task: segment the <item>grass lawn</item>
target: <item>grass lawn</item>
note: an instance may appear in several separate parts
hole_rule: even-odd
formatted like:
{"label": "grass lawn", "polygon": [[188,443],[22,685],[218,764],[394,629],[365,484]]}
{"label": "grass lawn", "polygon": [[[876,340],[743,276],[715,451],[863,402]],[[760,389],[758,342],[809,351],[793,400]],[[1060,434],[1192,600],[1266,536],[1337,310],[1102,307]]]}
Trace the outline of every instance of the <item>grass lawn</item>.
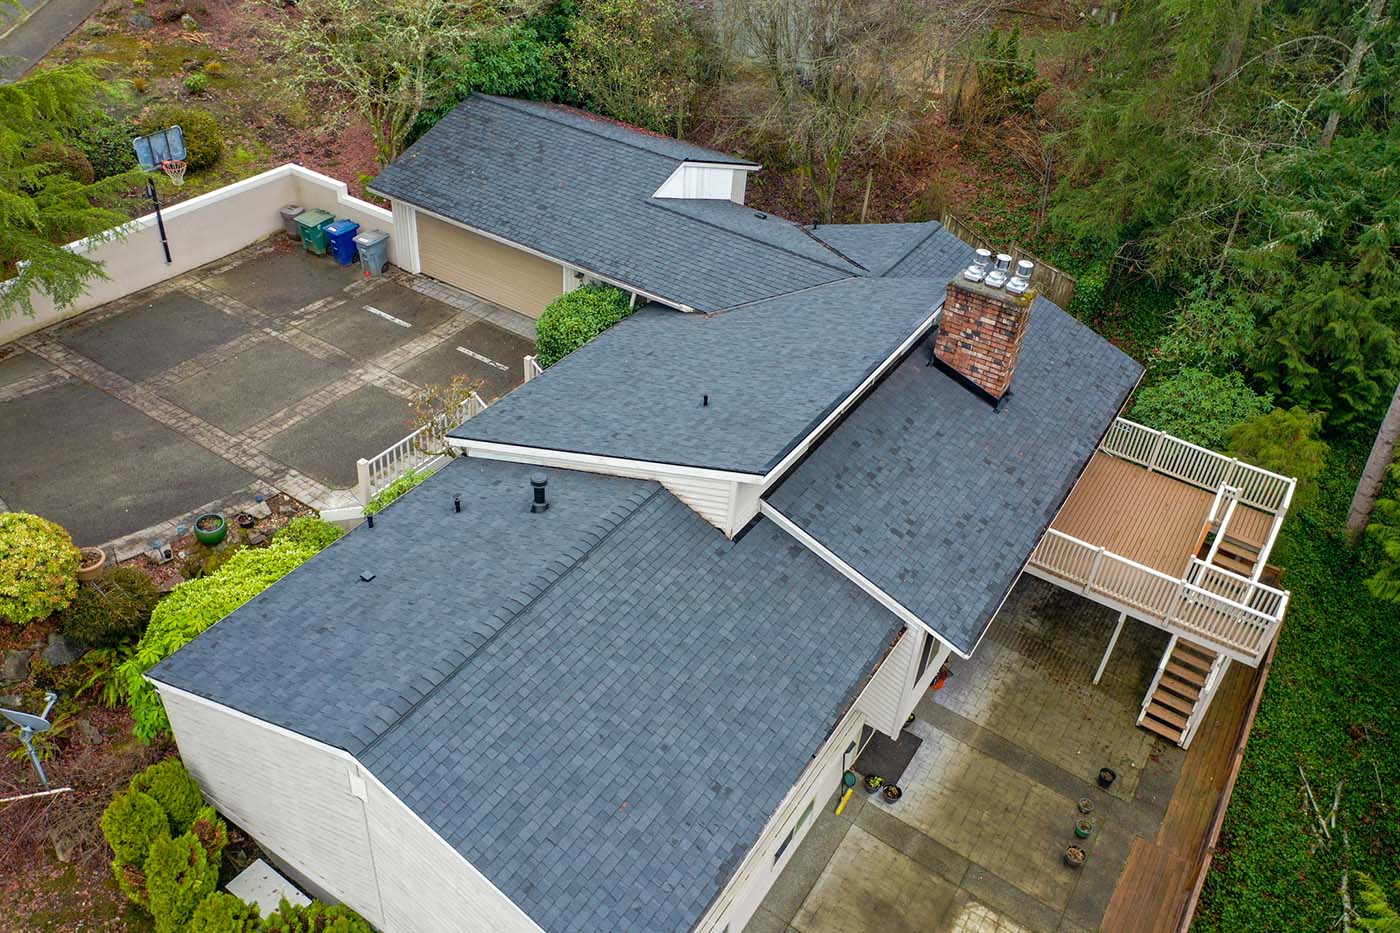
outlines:
{"label": "grass lawn", "polygon": [[[1202,930],[1341,930],[1343,869],[1364,870],[1388,888],[1400,875],[1400,824],[1395,806],[1400,795],[1400,687],[1396,679],[1400,654],[1400,607],[1372,599],[1362,581],[1374,571],[1379,550],[1369,543],[1349,548],[1340,532],[1366,451],[1338,450],[1330,458],[1317,505],[1288,522],[1271,561],[1286,568],[1284,584],[1294,595],[1281,632],[1275,660],[1224,826],[1221,843],[1193,926]],[[1301,765],[1324,814],[1330,811],[1336,787],[1341,783],[1340,803],[1330,841],[1317,829],[1299,770]]]}

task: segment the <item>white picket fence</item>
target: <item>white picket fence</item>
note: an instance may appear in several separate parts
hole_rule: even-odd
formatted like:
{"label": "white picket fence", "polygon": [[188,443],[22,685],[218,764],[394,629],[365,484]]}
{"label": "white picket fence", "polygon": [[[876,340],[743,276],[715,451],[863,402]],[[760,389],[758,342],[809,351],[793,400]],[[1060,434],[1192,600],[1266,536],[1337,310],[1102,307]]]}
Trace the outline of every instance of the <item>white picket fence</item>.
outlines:
{"label": "white picket fence", "polygon": [[357,460],[357,477],[356,496],[362,506],[367,506],[375,494],[410,471],[432,472],[451,459],[444,440],[445,434],[453,428],[486,409],[488,404],[473,392],[451,416],[441,416],[432,423],[416,430],[372,458]]}

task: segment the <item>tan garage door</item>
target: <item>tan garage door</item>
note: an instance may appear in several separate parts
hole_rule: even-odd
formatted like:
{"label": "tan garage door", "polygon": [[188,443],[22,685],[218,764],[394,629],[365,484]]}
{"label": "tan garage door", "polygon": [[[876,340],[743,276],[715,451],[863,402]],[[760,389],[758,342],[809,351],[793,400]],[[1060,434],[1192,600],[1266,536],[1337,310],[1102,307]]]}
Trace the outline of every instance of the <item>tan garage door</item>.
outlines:
{"label": "tan garage door", "polygon": [[423,273],[510,309],[535,317],[562,292],[562,270],[559,265],[429,216],[418,213],[417,222],[421,267]]}

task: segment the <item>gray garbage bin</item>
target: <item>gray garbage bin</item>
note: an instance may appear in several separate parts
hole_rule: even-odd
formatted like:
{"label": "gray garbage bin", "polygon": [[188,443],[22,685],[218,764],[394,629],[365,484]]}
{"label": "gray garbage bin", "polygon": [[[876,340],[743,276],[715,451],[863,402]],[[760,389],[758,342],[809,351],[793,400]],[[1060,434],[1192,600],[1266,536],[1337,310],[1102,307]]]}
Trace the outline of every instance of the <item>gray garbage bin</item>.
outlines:
{"label": "gray garbage bin", "polygon": [[370,230],[354,236],[354,242],[358,251],[360,262],[364,275],[383,275],[388,263],[388,234],[379,230]]}
{"label": "gray garbage bin", "polygon": [[280,214],[286,231],[290,236],[300,239],[300,231],[296,221],[297,216],[303,213],[305,209],[301,206],[297,205],[285,205],[280,210]]}

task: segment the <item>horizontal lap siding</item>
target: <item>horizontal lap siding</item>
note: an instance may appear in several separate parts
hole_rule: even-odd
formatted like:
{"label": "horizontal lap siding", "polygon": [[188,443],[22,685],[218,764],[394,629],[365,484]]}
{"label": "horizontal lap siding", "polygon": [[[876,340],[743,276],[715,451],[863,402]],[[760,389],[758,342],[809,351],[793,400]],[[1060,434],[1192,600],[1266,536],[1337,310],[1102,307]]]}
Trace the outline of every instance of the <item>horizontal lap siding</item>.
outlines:
{"label": "horizontal lap siding", "polygon": [[421,272],[483,298],[532,317],[538,317],[547,305],[563,291],[563,268],[555,263],[421,213],[417,213],[417,231]]}
{"label": "horizontal lap siding", "polygon": [[343,755],[165,689],[160,689],[182,759],[214,807],[252,835],[264,849],[326,894],[348,904],[379,926],[383,926],[362,801],[350,794],[349,776],[356,765]]}
{"label": "horizontal lap siding", "polygon": [[906,704],[910,683],[922,640],[921,633],[905,628],[884,662],[872,677],[860,699],[860,705],[870,726],[896,739],[907,715]]}

